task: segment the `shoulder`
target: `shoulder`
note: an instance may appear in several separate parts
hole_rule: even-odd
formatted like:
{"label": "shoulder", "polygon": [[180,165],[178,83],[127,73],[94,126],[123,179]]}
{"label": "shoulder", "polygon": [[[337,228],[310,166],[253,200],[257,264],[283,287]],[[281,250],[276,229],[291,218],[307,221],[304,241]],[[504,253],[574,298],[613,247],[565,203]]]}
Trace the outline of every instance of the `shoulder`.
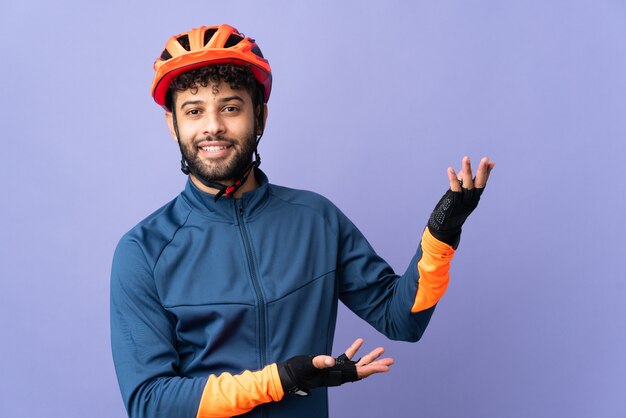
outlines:
{"label": "shoulder", "polygon": [[291,188],[270,184],[270,192],[273,198],[274,198],[285,204],[304,207],[315,211],[324,212],[333,212],[338,211],[338,208],[327,198],[317,193],[311,191]]}
{"label": "shoulder", "polygon": [[334,230],[340,229],[345,225],[350,223],[349,219],[342,212],[334,203],[324,196],[312,191],[289,188],[284,186],[270,185],[270,192],[275,202],[283,207],[287,206],[291,208],[291,211],[302,213],[308,213],[323,218],[326,223]]}
{"label": "shoulder", "polygon": [[187,221],[192,210],[180,195],[152,213],[141,221],[126,233],[122,237],[118,243],[115,253],[114,260],[114,265],[117,260],[132,258],[136,263],[141,260],[146,263],[148,267],[152,268],[163,250],[171,241],[176,233]]}

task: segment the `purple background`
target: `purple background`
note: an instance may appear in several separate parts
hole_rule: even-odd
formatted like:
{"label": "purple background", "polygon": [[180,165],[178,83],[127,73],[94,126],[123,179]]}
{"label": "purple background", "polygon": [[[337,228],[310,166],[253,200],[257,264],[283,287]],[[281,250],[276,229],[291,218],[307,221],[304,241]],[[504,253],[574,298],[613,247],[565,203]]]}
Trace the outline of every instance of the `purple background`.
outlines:
{"label": "purple background", "polygon": [[0,176],[2,182],[0,276],[0,417],[125,417],[113,369],[109,345],[108,290],[112,251],[123,232],[180,192],[185,180],[178,170],[178,151],[166,128],[162,111],[149,97],[153,61],[169,36],[199,25],[228,22],[258,40],[275,73],[267,131],[260,146],[264,169],[274,183],[314,190],[332,199],[362,230],[375,248],[400,272],[406,268],[430,211],[447,186],[445,169],[467,153],[475,161],[487,154],[498,163],[480,206],[467,225],[453,265],[452,282],[423,340],[417,344],[389,342],[345,309],[340,312],[335,348],[338,352],[357,336],[364,336],[368,349],[383,344],[398,363],[390,373],[331,391],[331,414],[336,417],[626,417],[626,288],[623,268],[626,200],[621,164],[626,152],[626,4],[622,1],[344,1],[286,2],[272,1],[208,2],[111,1],[107,2],[0,0],[0,73],[2,144]]}

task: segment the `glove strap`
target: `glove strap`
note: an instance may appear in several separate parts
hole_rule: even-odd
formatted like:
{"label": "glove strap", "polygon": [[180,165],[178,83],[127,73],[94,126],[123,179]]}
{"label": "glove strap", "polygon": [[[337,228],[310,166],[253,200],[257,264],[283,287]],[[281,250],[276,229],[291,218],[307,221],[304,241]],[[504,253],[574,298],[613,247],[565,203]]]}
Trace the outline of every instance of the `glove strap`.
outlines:
{"label": "glove strap", "polygon": [[432,235],[439,240],[457,249],[460,239],[461,229],[467,218],[477,206],[484,188],[475,188],[471,189],[463,188],[461,192],[454,192],[449,189],[442,197],[435,207],[428,221],[428,227]]}
{"label": "glove strap", "polygon": [[310,389],[318,387],[323,387],[338,386],[344,383],[360,380],[356,368],[356,362],[349,360],[345,353],[335,359],[336,364],[332,367],[320,369],[316,368],[313,364],[313,360],[314,356],[303,355],[294,357],[282,363],[278,363],[278,371],[285,393],[297,396],[310,396]]}

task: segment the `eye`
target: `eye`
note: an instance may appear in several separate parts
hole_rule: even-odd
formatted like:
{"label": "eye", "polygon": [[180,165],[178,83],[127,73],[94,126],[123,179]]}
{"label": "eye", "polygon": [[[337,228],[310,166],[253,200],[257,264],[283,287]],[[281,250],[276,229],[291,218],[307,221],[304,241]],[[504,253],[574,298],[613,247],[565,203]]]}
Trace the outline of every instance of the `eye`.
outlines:
{"label": "eye", "polygon": [[233,105],[228,105],[223,108],[223,112],[227,113],[231,113],[236,112],[240,109],[239,108]]}

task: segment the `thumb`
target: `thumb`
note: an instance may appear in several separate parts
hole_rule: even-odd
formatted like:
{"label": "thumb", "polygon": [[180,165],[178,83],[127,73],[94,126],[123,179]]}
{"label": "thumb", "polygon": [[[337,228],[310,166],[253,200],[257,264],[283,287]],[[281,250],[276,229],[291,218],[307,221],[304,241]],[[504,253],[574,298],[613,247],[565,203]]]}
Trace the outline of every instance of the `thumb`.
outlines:
{"label": "thumb", "polygon": [[313,358],[312,362],[315,367],[319,369],[322,369],[334,366],[335,364],[335,360],[333,357],[325,355],[320,355]]}

